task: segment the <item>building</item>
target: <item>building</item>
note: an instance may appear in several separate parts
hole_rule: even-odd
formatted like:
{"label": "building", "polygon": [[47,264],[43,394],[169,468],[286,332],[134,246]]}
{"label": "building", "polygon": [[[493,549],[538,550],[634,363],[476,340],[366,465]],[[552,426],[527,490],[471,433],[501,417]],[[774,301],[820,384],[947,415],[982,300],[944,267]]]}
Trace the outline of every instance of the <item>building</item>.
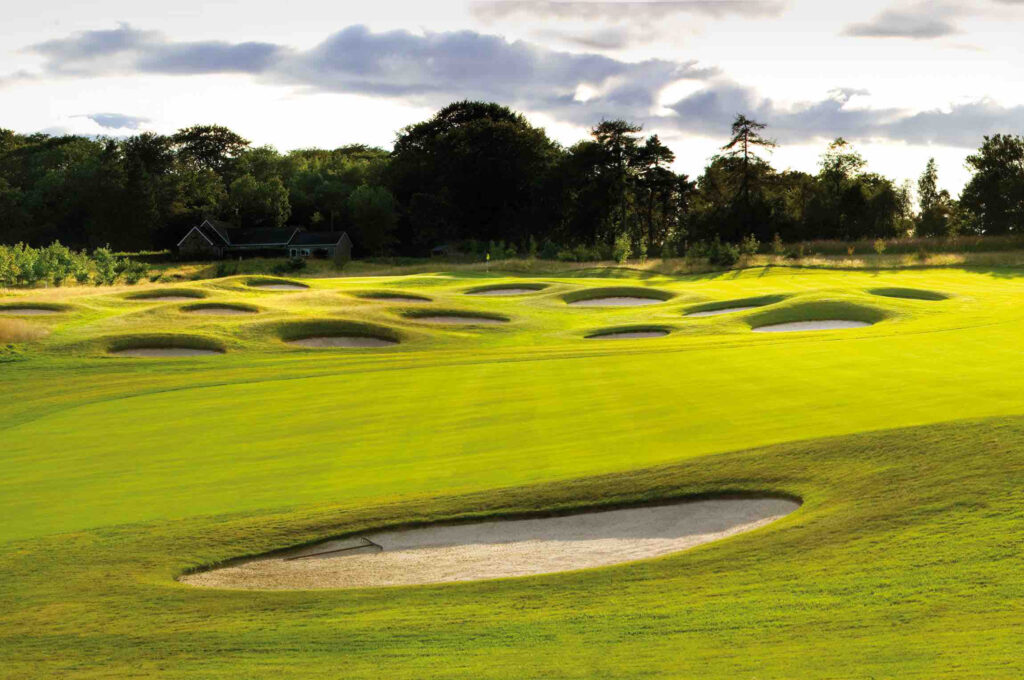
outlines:
{"label": "building", "polygon": [[351,258],[352,243],[346,232],[311,232],[295,227],[247,229],[240,229],[218,220],[206,219],[200,224],[190,229],[176,245],[180,256],[201,259],[219,259],[227,257],[256,256],[322,257],[344,262]]}

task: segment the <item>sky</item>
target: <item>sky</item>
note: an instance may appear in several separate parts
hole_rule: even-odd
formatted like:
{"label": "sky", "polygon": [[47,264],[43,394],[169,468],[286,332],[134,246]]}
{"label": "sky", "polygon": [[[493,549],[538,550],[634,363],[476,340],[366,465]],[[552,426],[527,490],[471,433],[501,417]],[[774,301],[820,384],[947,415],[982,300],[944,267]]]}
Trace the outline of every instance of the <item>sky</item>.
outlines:
{"label": "sky", "polygon": [[677,153],[676,170],[695,176],[727,138],[731,121],[739,112],[768,124],[767,134],[780,143],[771,160],[776,167],[812,171],[829,140],[843,135],[867,158],[870,169],[900,180],[917,178],[930,156],[938,161],[940,184],[956,194],[970,176],[963,162],[988,133],[1024,133],[1024,53],[1019,46],[1024,0],[966,0],[956,3],[879,0],[840,3],[829,0],[481,0],[269,1],[179,0],[173,2],[36,0],[6,12],[0,31],[0,126],[18,131],[123,136],[149,130],[165,134],[200,122],[226,125],[259,145],[270,144],[281,150],[367,143],[389,148],[401,127],[427,118],[440,107],[460,99],[490,99],[518,109],[563,145],[578,141],[601,119],[623,118],[642,124],[647,134],[657,134]]}

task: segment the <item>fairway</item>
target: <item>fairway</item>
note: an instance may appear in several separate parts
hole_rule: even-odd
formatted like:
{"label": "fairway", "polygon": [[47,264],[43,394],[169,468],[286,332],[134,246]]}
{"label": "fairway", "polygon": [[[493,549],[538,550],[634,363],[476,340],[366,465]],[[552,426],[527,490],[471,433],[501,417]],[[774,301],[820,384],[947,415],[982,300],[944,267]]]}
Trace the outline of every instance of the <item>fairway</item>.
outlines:
{"label": "fairway", "polygon": [[[0,298],[0,316],[24,310],[60,310],[24,318],[48,333],[39,340],[0,349],[0,675],[14,677],[380,677],[399,678],[871,678],[1007,678],[1024,676],[1024,417],[1022,270],[937,268],[853,271],[766,267],[676,278],[616,267],[518,276],[476,271],[356,278],[226,278],[162,285],[20,291]],[[378,588],[270,591],[197,588],[175,579],[227,561],[356,534],[441,522],[533,517],[722,495],[799,498],[800,509],[745,534],[655,558],[586,570],[475,582]]]}

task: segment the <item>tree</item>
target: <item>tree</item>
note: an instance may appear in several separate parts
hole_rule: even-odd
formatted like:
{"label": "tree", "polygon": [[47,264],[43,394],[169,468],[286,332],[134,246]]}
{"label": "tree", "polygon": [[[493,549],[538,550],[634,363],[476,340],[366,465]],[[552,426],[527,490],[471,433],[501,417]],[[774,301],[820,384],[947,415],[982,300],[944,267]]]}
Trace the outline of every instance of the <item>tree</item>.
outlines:
{"label": "tree", "polygon": [[227,128],[219,125],[198,125],[180,130],[172,138],[180,157],[193,163],[200,168],[212,170],[223,177],[232,161],[246,149],[250,142]]}
{"label": "tree", "polygon": [[364,184],[354,190],[349,197],[348,204],[352,219],[353,231],[353,240],[368,252],[383,255],[384,251],[393,241],[393,234],[397,221],[397,216],[393,195],[383,187],[371,187]]}
{"label": "tree", "polygon": [[755,171],[767,166],[767,160],[758,155],[758,149],[768,152],[778,146],[775,141],[762,136],[761,132],[768,127],[739,113],[732,125],[730,141],[721,148],[724,157],[740,161],[740,181],[739,192],[741,211],[741,220],[748,234],[751,228],[751,195],[757,175]]}
{"label": "tree", "polygon": [[229,193],[229,204],[236,216],[240,226],[249,228],[256,227],[282,227],[290,215],[290,206],[288,200],[288,191],[279,178],[273,177],[266,181],[261,182],[251,175],[245,175],[232,182]]}
{"label": "tree", "polygon": [[[401,225],[401,239],[408,249],[422,251],[436,244],[438,238],[453,239],[505,240],[522,244],[551,205],[541,199],[541,190],[556,157],[557,147],[542,130],[531,126],[522,115],[495,103],[462,101],[446,106],[430,119],[405,128],[396,140],[386,181],[399,203],[409,208]],[[428,210],[426,217],[417,216],[412,207],[414,203]]]}
{"label": "tree", "polygon": [[1024,137],[998,134],[991,137],[985,136],[983,145],[977,152],[966,159],[967,166],[974,172],[961,196],[960,203],[977,232],[984,234],[1001,234],[1014,233],[1024,230]]}
{"label": "tree", "polygon": [[866,162],[847,140],[839,136],[831,143],[819,161],[820,172],[819,177],[824,189],[823,195],[824,203],[820,207],[824,215],[830,215],[833,229],[829,237],[843,239],[856,238],[857,230],[849,225],[851,215],[859,210],[865,202],[863,187],[854,181],[866,166]]}
{"label": "tree", "polygon": [[915,233],[919,236],[947,236],[952,235],[953,214],[956,210],[948,191],[938,189],[938,179],[936,163],[934,157],[928,161],[924,171],[918,181],[918,196],[920,212],[915,223]]}

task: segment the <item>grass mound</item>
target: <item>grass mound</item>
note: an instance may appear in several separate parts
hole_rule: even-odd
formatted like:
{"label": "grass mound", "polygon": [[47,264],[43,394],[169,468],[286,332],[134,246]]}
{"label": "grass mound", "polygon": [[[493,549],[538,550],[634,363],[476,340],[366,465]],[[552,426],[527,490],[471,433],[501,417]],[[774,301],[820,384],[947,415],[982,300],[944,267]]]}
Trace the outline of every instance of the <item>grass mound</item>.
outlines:
{"label": "grass mound", "polygon": [[601,288],[591,288],[570,292],[561,297],[568,304],[605,298],[611,298],[632,297],[663,301],[671,300],[675,295],[670,292],[653,288],[637,287],[605,287]]}
{"label": "grass mound", "polygon": [[791,306],[773,309],[758,313],[747,319],[747,323],[753,328],[807,321],[846,320],[874,324],[889,318],[890,314],[881,309],[845,301],[825,301],[799,303]]}
{"label": "grass mound", "polygon": [[227,350],[222,343],[212,338],[203,336],[168,333],[155,333],[153,334],[140,334],[121,336],[110,340],[107,344],[107,352],[113,353],[131,350],[162,349],[182,349],[203,350],[223,353]]}
{"label": "grass mound", "polygon": [[695,305],[684,309],[684,315],[728,309],[737,308],[762,307],[772,305],[786,300],[789,296],[780,294],[778,295],[769,295],[717,301]]}
{"label": "grass mound", "polygon": [[313,338],[343,336],[379,339],[395,343],[402,342],[402,335],[395,329],[387,326],[346,320],[330,319],[313,320],[281,323],[274,326],[274,332],[283,342],[292,342]]}
{"label": "grass mound", "polygon": [[589,333],[584,336],[587,339],[597,339],[626,334],[641,333],[657,333],[661,335],[669,335],[672,331],[672,327],[661,325],[630,325],[628,326],[622,326],[603,328]]}
{"label": "grass mound", "polygon": [[44,310],[56,313],[68,312],[73,309],[72,306],[66,304],[43,302],[16,302],[14,303],[8,303],[0,304],[0,314],[18,314],[20,310]]}
{"label": "grass mound", "polygon": [[432,302],[431,298],[418,294],[394,291],[388,291],[382,290],[380,291],[368,291],[356,293],[355,296],[359,298],[373,300],[381,300],[386,301],[391,300],[401,302]]}
{"label": "grass mound", "polygon": [[273,290],[277,287],[282,290],[295,289],[309,289],[307,284],[292,280],[283,278],[263,276],[254,276],[243,279],[245,285],[252,288],[267,290]]}
{"label": "grass mound", "polygon": [[207,297],[206,293],[197,289],[185,288],[168,288],[166,289],[156,289],[132,293],[125,296],[128,300],[149,300],[163,298],[179,298],[202,299]]}
{"label": "grass mound", "polygon": [[875,296],[928,301],[940,301],[949,299],[949,295],[936,291],[908,288],[891,287],[889,288],[879,288],[869,289],[868,292]]}
{"label": "grass mound", "polygon": [[201,303],[192,303],[181,306],[181,312],[200,312],[204,310],[210,310],[225,309],[248,313],[257,313],[261,310],[256,305],[234,302],[205,302]]}
{"label": "grass mound", "polygon": [[486,312],[480,312],[464,310],[442,309],[424,309],[420,310],[406,310],[401,314],[406,318],[414,320],[428,320],[429,318],[444,317],[452,317],[469,320],[478,319],[494,322],[508,322],[512,320],[508,317],[503,315]]}
{"label": "grass mound", "polygon": [[[508,283],[504,284],[497,284],[474,287],[465,291],[465,295],[476,295],[497,294],[503,291],[527,291],[534,292],[544,290],[549,287],[547,284],[533,283]],[[513,294],[529,294],[525,292],[519,293]]]}

